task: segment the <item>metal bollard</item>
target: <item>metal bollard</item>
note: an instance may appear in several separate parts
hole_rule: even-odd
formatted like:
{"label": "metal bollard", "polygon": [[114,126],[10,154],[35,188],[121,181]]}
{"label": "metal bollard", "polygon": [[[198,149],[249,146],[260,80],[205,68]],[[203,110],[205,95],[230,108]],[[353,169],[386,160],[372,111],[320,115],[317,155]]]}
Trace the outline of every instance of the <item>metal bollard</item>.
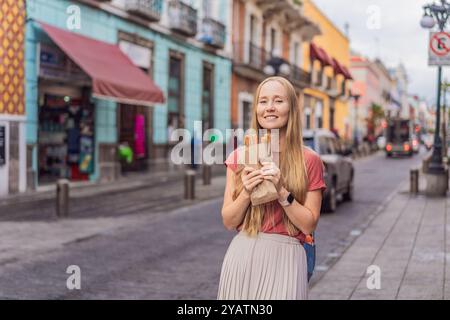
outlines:
{"label": "metal bollard", "polygon": [[446,191],[449,191],[449,169],[447,166],[445,170],[446,180]]}
{"label": "metal bollard", "polygon": [[206,185],[210,185],[211,183],[211,165],[205,164],[203,164],[203,184]]}
{"label": "metal bollard", "polygon": [[61,179],[57,181],[56,200],[56,213],[57,217],[67,217],[69,213],[69,181],[66,179]]}
{"label": "metal bollard", "polygon": [[410,172],[410,192],[413,194],[417,194],[419,190],[419,170],[417,169],[411,169]]}
{"label": "metal bollard", "polygon": [[196,173],[195,170],[186,170],[185,173],[185,179],[184,184],[185,182],[184,188],[185,186],[184,198],[187,199],[191,199],[189,200],[195,199],[195,177]]}

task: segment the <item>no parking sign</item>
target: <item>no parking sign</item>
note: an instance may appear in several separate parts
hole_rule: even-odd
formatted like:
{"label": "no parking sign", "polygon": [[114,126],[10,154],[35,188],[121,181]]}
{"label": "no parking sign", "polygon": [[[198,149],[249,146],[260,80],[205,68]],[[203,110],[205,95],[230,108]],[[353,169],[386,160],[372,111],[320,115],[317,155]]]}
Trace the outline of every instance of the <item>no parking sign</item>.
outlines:
{"label": "no parking sign", "polygon": [[429,51],[429,65],[437,65],[439,66],[450,65],[450,34],[446,32],[430,32]]}

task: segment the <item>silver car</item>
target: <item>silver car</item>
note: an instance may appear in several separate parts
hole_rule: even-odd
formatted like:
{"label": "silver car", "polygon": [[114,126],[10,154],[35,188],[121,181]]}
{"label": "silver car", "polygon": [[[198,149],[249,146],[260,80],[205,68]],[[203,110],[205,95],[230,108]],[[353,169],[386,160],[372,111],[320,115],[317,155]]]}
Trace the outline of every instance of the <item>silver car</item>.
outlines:
{"label": "silver car", "polygon": [[343,143],[337,138],[335,134],[328,130],[322,129],[304,130],[303,137],[304,145],[311,148],[319,154],[325,166],[325,179],[327,187],[322,202],[322,212],[335,212],[338,200],[353,201],[354,185],[354,168],[351,156],[351,150],[344,147]]}

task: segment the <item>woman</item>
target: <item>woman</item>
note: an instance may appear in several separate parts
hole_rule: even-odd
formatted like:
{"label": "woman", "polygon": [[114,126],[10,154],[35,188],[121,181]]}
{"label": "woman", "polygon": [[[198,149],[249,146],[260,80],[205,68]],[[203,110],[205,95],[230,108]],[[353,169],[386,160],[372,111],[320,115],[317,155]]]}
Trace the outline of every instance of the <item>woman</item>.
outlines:
{"label": "woman", "polygon": [[[323,178],[323,165],[318,155],[313,151],[303,146],[299,105],[295,90],[290,82],[281,77],[270,77],[262,82],[257,89],[252,112],[252,128],[256,130],[261,129],[279,129],[279,154],[271,155],[279,160],[280,168],[273,162],[264,162],[261,169],[238,166],[236,152],[241,152],[239,148],[232,153],[225,162],[227,166],[227,178],[222,211],[223,223],[228,230],[236,229],[240,231],[233,239],[226,253],[222,267],[218,295],[218,299],[307,299],[308,289],[306,255],[302,244],[307,236],[315,230],[319,218],[323,191],[326,187]],[[252,207],[250,203],[250,193],[264,179],[272,181],[276,187],[279,196],[278,200],[265,205]]]}

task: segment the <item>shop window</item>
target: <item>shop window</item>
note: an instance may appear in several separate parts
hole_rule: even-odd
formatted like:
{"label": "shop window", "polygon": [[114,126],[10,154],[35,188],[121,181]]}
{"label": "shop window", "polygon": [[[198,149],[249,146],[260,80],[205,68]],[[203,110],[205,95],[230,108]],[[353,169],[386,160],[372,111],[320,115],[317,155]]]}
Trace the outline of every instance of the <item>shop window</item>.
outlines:
{"label": "shop window", "polygon": [[182,59],[178,57],[172,56],[170,57],[169,68],[168,95],[167,99],[168,109],[168,127],[173,129],[182,128],[184,127],[184,119],[182,101],[183,84],[182,79]]}
{"label": "shop window", "polygon": [[95,147],[94,138],[94,107],[89,102],[87,89],[82,97],[60,96],[43,92],[43,103],[39,108],[39,133],[38,137],[39,147],[38,159],[39,169],[39,180],[40,184],[54,181],[60,178],[67,178],[73,180],[89,180],[89,174],[94,173],[94,151]]}
{"label": "shop window", "polygon": [[202,115],[203,131],[214,127],[214,91],[213,66],[209,64],[204,64],[203,69],[203,79],[202,102]]}

